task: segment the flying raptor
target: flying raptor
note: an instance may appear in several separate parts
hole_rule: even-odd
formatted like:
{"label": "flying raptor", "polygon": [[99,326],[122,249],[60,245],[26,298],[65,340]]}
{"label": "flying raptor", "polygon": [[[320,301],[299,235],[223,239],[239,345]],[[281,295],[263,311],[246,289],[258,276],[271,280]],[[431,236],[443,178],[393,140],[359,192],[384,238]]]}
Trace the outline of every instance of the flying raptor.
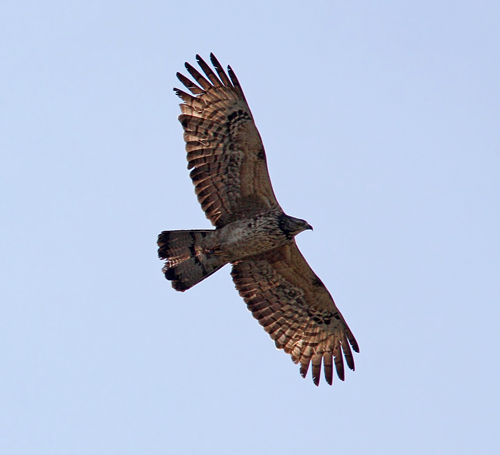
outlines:
{"label": "flying raptor", "polygon": [[254,316],[275,342],[277,348],[291,355],[293,361],[300,364],[300,374],[305,377],[311,363],[313,383],[319,384],[322,365],[327,383],[331,385],[333,381],[333,363],[339,379],[344,380],[344,357],[349,368],[355,370],[352,350],[359,352],[358,344],[324,284],[313,271],[298,249],[294,237],[301,232],[312,228],[306,221],[286,215],[275,197],[268,172],[264,147],[238,79],[230,66],[226,72],[212,53],[210,58],[215,71],[197,54],[196,59],[204,75],[187,62],[185,66],[193,80],[177,72],[177,77],[191,94],[175,88],[176,94],[182,99],[180,121],[184,129],[188,166],[198,199],[207,217],[216,228],[209,230],[183,230],[163,231],[158,238],[158,256],[165,261],[163,272],[176,291],[185,291],[209,276],[228,263],[232,264],[231,274],[237,290]]}

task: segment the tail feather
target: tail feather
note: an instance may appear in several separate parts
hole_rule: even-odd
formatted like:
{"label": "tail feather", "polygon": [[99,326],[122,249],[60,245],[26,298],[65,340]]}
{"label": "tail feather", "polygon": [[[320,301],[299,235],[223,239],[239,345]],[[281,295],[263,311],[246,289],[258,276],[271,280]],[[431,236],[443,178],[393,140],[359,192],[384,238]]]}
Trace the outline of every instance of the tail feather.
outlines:
{"label": "tail feather", "polygon": [[215,230],[182,230],[180,231],[165,231],[160,234],[158,238],[158,254],[160,258],[166,260],[163,270],[166,278],[172,282],[172,287],[179,291],[185,291],[217,271],[220,268],[226,264],[222,261],[207,248],[207,247]]}

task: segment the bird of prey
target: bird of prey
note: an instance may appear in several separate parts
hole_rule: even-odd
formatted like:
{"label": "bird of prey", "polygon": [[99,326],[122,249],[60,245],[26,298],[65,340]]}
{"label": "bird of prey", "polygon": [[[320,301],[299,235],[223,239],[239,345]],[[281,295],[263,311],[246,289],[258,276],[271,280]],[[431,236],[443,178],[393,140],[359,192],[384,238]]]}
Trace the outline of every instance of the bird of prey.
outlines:
{"label": "bird of prey", "polygon": [[188,164],[195,191],[203,210],[215,229],[207,230],[175,230],[162,232],[158,238],[158,256],[165,261],[163,272],[176,291],[185,291],[209,276],[228,263],[232,264],[231,276],[239,293],[254,316],[275,342],[277,348],[291,355],[293,361],[300,364],[300,374],[305,378],[311,363],[313,384],[319,385],[322,364],[327,384],[333,383],[333,363],[339,379],[344,380],[344,357],[349,368],[355,370],[352,350],[359,352],[358,344],[324,284],[313,271],[298,249],[294,237],[301,232],[312,228],[306,221],[286,215],[275,197],[268,172],[264,147],[238,79],[229,65],[226,73],[215,56],[210,54],[213,69],[197,54],[196,59],[204,75],[187,62],[185,66],[193,80],[177,72],[177,78],[192,94],[174,88],[175,93],[182,99],[180,121],[184,130]]}

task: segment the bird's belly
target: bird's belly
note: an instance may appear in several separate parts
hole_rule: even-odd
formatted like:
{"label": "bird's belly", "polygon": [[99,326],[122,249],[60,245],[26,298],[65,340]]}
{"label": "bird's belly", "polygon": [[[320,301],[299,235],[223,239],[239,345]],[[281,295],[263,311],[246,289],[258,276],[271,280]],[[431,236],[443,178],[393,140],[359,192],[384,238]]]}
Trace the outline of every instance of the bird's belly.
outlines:
{"label": "bird's belly", "polygon": [[282,233],[279,229],[275,229],[271,226],[250,226],[247,224],[241,226],[235,225],[229,225],[227,231],[221,239],[221,251],[227,258],[230,262],[241,259],[245,257],[262,253],[281,246],[289,241]]}

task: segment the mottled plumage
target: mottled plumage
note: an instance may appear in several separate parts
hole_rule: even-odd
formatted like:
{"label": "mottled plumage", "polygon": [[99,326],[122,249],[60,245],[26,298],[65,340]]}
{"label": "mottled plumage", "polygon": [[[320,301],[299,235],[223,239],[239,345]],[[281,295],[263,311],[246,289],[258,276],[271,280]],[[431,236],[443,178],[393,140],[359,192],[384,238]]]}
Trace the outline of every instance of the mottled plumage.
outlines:
{"label": "mottled plumage", "polygon": [[159,258],[166,260],[163,271],[175,290],[185,291],[230,262],[233,266],[231,274],[236,287],[249,309],[275,342],[276,346],[291,355],[293,361],[300,364],[300,374],[305,377],[311,363],[313,381],[318,386],[322,364],[327,383],[332,384],[334,363],[338,378],[344,379],[344,357],[349,368],[354,370],[352,350],[359,352],[357,342],[325,286],[312,270],[297,248],[294,238],[297,234],[312,227],[305,221],[286,215],[276,200],[268,173],[264,148],[239,82],[231,68],[225,72],[213,54],[211,58],[215,73],[199,55],[195,56],[205,76],[186,62],[186,68],[195,82],[177,72],[179,79],[192,94],[174,88],[182,101],[179,119],[184,129],[188,164],[198,199],[207,217],[217,229],[213,230],[163,231],[158,237]]}

